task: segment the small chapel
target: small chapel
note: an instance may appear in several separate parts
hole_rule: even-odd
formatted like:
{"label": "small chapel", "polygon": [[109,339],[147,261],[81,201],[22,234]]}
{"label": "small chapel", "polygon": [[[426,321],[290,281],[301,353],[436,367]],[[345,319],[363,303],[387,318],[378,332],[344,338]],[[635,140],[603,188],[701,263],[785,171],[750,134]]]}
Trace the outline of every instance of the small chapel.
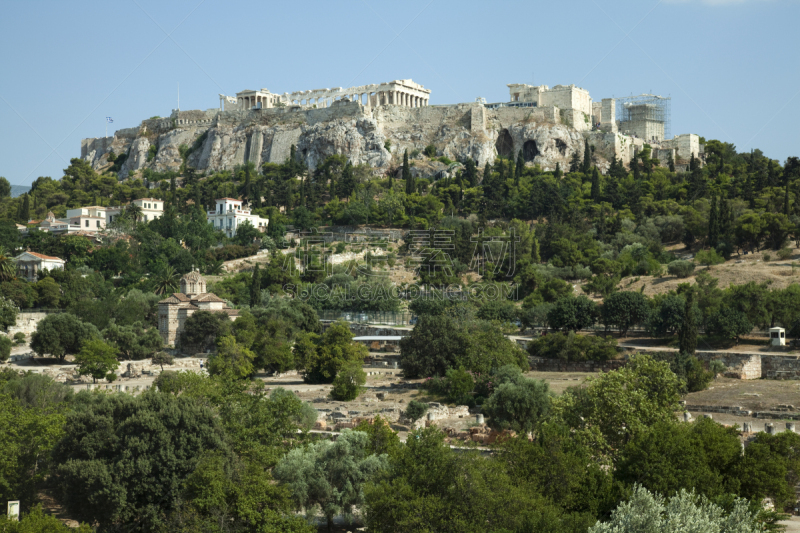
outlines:
{"label": "small chapel", "polygon": [[175,346],[186,321],[195,311],[202,310],[213,312],[225,313],[232,320],[239,316],[239,311],[230,307],[225,301],[214,294],[206,292],[206,282],[199,272],[195,270],[183,276],[180,281],[180,292],[176,293],[158,303],[158,317],[159,331],[166,346]]}

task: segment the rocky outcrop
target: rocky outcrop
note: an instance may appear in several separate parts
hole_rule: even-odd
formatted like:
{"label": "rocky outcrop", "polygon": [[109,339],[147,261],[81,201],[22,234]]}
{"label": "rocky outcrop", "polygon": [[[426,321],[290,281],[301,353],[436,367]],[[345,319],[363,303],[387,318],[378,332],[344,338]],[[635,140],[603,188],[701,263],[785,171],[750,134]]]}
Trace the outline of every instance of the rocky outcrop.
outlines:
{"label": "rocky outcrop", "polygon": [[[122,178],[132,176],[147,168],[160,172],[179,170],[185,156],[187,165],[205,174],[231,169],[248,161],[258,166],[265,162],[282,163],[289,157],[291,146],[296,146],[298,155],[312,170],[331,154],[343,154],[354,164],[364,164],[380,169],[397,168],[404,152],[422,151],[427,145],[434,145],[438,154],[457,162],[473,157],[481,166],[499,155],[516,158],[520,150],[528,164],[552,171],[558,163],[564,169],[575,152],[582,158],[585,138],[597,146],[595,157],[602,169],[606,164],[603,160],[619,148],[619,139],[593,133],[581,132],[562,122],[558,108],[510,108],[488,109],[479,104],[466,104],[412,108],[393,106],[366,107],[356,102],[341,101],[326,109],[267,109],[255,111],[201,111],[175,112],[170,118],[145,120],[139,127],[118,131],[113,138],[84,139],[80,155],[98,169],[106,167],[109,152],[128,155],[118,174]],[[444,165],[419,165],[416,174],[426,178],[441,171]],[[154,157],[148,155],[152,145],[157,147]]]}

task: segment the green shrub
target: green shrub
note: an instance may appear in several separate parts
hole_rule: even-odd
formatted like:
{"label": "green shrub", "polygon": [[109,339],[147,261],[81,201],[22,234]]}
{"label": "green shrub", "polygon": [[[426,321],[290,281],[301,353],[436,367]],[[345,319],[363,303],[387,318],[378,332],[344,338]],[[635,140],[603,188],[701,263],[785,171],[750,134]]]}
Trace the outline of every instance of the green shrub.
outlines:
{"label": "green shrub", "polygon": [[679,278],[685,278],[689,276],[693,273],[695,266],[692,262],[685,260],[678,260],[668,263],[667,270],[670,275],[673,275]]}
{"label": "green shrub", "polygon": [[763,253],[765,254],[762,254],[762,257],[765,262],[769,262],[771,259],[771,254],[767,253]]}
{"label": "green shrub", "polygon": [[425,147],[423,152],[427,157],[432,158],[436,156],[436,147],[432,144],[430,144]]}
{"label": "green shrub", "polygon": [[6,336],[0,336],[0,362],[4,362],[9,359],[12,345],[11,339]]}
{"label": "green shrub", "polygon": [[792,254],[792,252],[788,247],[784,247],[777,252],[777,255],[780,260],[786,260],[790,258]]}
{"label": "green shrub", "polygon": [[25,343],[26,338],[25,334],[21,332],[18,332],[14,334],[13,338],[14,342],[16,345],[20,345]]}
{"label": "green shrub", "polygon": [[344,252],[346,248],[346,244],[344,242],[340,242],[336,244],[336,248],[335,250],[337,254],[339,254],[344,253]]}
{"label": "green shrub", "polygon": [[589,336],[579,335],[572,332],[568,334],[558,332],[543,336],[528,344],[528,351],[531,356],[570,361],[604,361],[614,358],[617,353],[617,341],[611,337]]}
{"label": "green shrub", "polygon": [[413,151],[409,153],[409,158],[413,159],[414,158],[415,158],[421,153],[419,149],[414,149]]}
{"label": "green shrub", "polygon": [[344,364],[337,374],[333,381],[333,385],[331,393],[332,398],[338,401],[351,401],[356,399],[364,389],[363,386],[366,382],[366,375],[362,368],[362,363],[355,361]]}
{"label": "green shrub", "polygon": [[710,266],[720,264],[724,262],[724,258],[718,254],[716,250],[713,249],[709,250],[702,250],[698,252],[695,257],[695,261],[703,265]]}
{"label": "green shrub", "polygon": [[155,145],[151,145],[148,150],[146,161],[148,162],[152,161],[155,157],[157,153],[157,146]]}
{"label": "green shrub", "polygon": [[415,400],[411,400],[408,404],[407,408],[405,413],[406,417],[413,421],[420,419],[425,413],[428,409],[428,405],[423,402]]}

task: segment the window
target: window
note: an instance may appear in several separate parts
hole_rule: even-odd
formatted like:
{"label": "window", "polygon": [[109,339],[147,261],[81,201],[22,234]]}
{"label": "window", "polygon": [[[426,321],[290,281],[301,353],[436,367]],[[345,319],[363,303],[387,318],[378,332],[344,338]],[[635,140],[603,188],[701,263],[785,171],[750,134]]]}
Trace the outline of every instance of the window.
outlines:
{"label": "window", "polygon": [[88,229],[90,221],[89,220],[85,220],[85,227],[87,227]]}
{"label": "window", "polygon": [[148,220],[147,215],[143,215],[143,220],[146,221]]}
{"label": "window", "polygon": [[99,228],[100,228],[100,222],[98,219],[96,222],[96,227]]}

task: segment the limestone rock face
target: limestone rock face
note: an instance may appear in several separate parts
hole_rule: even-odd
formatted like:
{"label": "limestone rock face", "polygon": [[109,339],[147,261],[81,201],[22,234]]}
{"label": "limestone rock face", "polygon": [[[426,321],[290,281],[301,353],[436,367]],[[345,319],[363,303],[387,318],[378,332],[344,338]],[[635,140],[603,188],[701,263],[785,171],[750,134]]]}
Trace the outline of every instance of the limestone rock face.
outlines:
{"label": "limestone rock face", "polygon": [[298,154],[304,159],[310,168],[315,168],[328,156],[338,154],[346,155],[354,165],[365,164],[375,167],[387,167],[391,161],[391,156],[384,146],[385,138],[380,130],[376,119],[363,117],[356,120],[337,120],[325,123],[318,123],[304,129],[300,136],[297,148]]}
{"label": "limestone rock face", "polygon": [[[83,140],[80,155],[96,169],[108,168],[107,153],[128,156],[119,173],[121,179],[133,176],[145,168],[160,172],[179,170],[183,162],[180,152],[183,144],[190,150],[186,164],[204,175],[231,169],[248,161],[258,166],[265,162],[282,163],[289,157],[291,146],[296,146],[297,154],[312,170],[333,154],[345,155],[353,164],[365,164],[380,169],[395,168],[401,164],[404,151],[413,152],[433,144],[438,155],[458,162],[472,157],[481,166],[499,155],[515,158],[521,150],[528,165],[539,164],[544,170],[553,170],[558,163],[565,170],[574,152],[582,158],[585,138],[596,147],[595,160],[602,170],[608,165],[605,160],[623,149],[621,140],[609,134],[582,132],[564,124],[557,108],[502,108],[488,109],[477,103],[413,108],[387,105],[372,107],[346,102],[322,109],[271,109],[256,111],[219,112],[215,110],[176,112],[170,118],[145,120],[139,127],[117,131],[113,137]],[[430,177],[447,166],[425,158],[426,166],[420,160],[414,173],[419,177]],[[147,156],[152,143],[158,147],[155,158],[147,162]],[[390,150],[384,147],[388,139]]]}
{"label": "limestone rock face", "polygon": [[132,143],[126,160],[120,172],[120,177],[127,177],[132,171],[136,171],[144,167],[147,161],[147,155],[150,147],[150,143],[148,137],[138,137]]}

